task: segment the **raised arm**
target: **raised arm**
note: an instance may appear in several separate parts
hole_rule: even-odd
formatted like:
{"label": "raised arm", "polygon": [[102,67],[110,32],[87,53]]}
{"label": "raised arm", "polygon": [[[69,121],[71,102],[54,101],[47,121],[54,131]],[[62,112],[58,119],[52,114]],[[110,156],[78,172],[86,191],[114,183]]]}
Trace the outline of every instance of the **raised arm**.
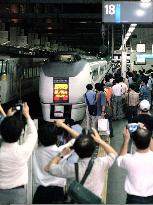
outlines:
{"label": "raised arm", "polygon": [[64,148],[61,153],[58,153],[58,155],[51,159],[48,163],[44,168],[45,171],[48,172],[49,172],[50,168],[52,165],[56,165],[59,164],[59,163],[63,157],[65,157],[68,153],[69,155],[71,151],[70,148]]}
{"label": "raised arm", "polygon": [[123,143],[121,147],[119,155],[122,156],[126,154],[127,154],[128,150],[128,146],[130,139],[130,134],[127,128],[125,127],[123,131],[123,139],[124,137]]}
{"label": "raised arm", "polygon": [[61,120],[56,120],[55,123],[57,127],[60,127],[64,129],[70,134],[72,138],[77,138],[80,134],[67,125]]}
{"label": "raised arm", "polygon": [[0,112],[5,118],[6,114],[4,110],[1,105],[0,103]]}
{"label": "raised arm", "polygon": [[107,143],[103,140],[102,140],[97,131],[95,128],[92,128],[93,133],[92,136],[95,142],[96,142],[101,146],[103,147],[104,151],[108,154],[112,153],[116,155],[117,155],[117,153],[114,149],[113,147],[112,147]]}
{"label": "raised arm", "polygon": [[27,160],[30,156],[33,150],[36,143],[37,139],[38,136],[36,127],[32,119],[31,118],[29,111],[29,107],[28,107],[27,103],[23,103],[23,107],[22,112],[26,119],[27,123],[24,136],[24,142],[20,147],[19,153],[20,152],[21,152],[25,154],[25,159],[23,160]]}

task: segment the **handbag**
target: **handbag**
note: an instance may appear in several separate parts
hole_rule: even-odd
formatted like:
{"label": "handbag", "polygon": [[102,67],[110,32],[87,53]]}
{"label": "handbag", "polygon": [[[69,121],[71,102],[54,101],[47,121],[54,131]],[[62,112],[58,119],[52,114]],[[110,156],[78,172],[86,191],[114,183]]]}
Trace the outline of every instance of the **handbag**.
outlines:
{"label": "handbag", "polygon": [[109,122],[109,120],[104,118],[100,118],[99,120],[98,118],[98,131],[99,131],[101,135],[110,135]]}
{"label": "handbag", "polygon": [[80,204],[102,204],[102,201],[100,197],[95,194],[85,187],[83,185],[92,168],[93,167],[95,154],[93,154],[93,156],[89,162],[88,166],[83,177],[81,181],[79,183],[79,170],[78,163],[75,163],[75,172],[76,180],[73,181],[69,186],[67,192],[70,197],[71,198],[73,202]]}
{"label": "handbag", "polygon": [[90,104],[86,94],[85,92],[86,102],[87,100],[88,110],[90,115],[95,116],[97,115],[97,104],[91,105]]}

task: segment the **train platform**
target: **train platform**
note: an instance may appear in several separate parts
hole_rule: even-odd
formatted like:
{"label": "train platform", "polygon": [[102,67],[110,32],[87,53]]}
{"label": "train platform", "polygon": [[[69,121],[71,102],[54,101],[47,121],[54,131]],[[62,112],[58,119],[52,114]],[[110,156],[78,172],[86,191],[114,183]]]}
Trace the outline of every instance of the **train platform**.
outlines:
{"label": "train platform", "polygon": [[[124,190],[124,184],[126,173],[126,171],[120,168],[120,170],[117,166],[116,161],[111,168],[109,170],[108,175],[107,186],[107,190],[106,203],[109,204],[125,204],[126,200],[126,194]],[[113,139],[112,137],[110,143],[117,152],[119,152],[123,141],[123,133],[122,135],[123,129],[127,124],[127,120],[125,119],[121,119],[123,120],[113,121],[114,138],[113,136]],[[153,110],[151,110],[151,114],[153,114]]]}
{"label": "train platform", "polygon": [[[126,172],[122,169],[119,169],[117,166],[116,161],[111,168],[109,170],[108,175],[107,188],[107,192],[106,203],[109,204],[125,204],[126,198],[126,194],[124,190],[124,184],[125,176]],[[127,120],[123,119],[122,120],[114,121],[113,122],[114,137],[112,138],[111,139],[110,143],[117,152],[119,152],[121,146],[123,141],[123,137],[122,133],[123,129],[127,123]]]}
{"label": "train platform", "polygon": [[[106,174],[105,179],[105,186],[102,192],[102,194],[103,202],[107,204],[125,204],[126,196],[126,192],[125,194],[124,190],[125,171],[117,168],[116,161],[114,164],[109,170]],[[110,143],[117,151],[119,151],[122,144],[123,139],[122,132],[124,127],[127,123],[127,120],[123,119],[121,120],[115,121],[113,122],[114,136],[115,137],[111,138]],[[32,174],[29,178],[30,183],[28,184],[27,191],[27,198],[28,204],[31,204],[32,202],[32,195],[33,195],[35,190],[32,178]],[[99,151],[98,155],[105,155],[104,151],[101,149],[99,149]],[[85,118],[82,124],[82,128],[86,126],[86,118]]]}

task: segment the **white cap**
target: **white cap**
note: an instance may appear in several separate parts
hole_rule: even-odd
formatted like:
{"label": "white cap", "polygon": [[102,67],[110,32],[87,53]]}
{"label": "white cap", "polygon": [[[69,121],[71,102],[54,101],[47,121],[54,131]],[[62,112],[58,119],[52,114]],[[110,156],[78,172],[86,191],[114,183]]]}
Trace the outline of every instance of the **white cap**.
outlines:
{"label": "white cap", "polygon": [[148,100],[143,100],[141,101],[139,107],[140,105],[140,110],[145,111],[149,111],[150,109],[150,104]]}

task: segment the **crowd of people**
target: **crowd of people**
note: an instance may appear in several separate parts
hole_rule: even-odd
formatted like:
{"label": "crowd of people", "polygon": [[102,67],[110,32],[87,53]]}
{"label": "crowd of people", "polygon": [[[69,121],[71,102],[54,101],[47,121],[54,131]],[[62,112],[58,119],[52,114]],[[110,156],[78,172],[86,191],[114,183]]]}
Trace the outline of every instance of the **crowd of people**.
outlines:
{"label": "crowd of people", "polygon": [[[131,72],[127,72],[127,76],[124,80],[120,72],[114,73],[114,75],[110,74],[106,75],[104,80],[100,83],[95,84],[94,89],[92,84],[89,84],[86,86],[87,90],[84,97],[87,106],[86,110],[87,122],[87,128],[93,127],[97,128],[98,120],[100,118],[108,118],[110,123],[110,137],[113,137],[112,120],[119,120],[127,117],[128,122],[132,122],[133,117],[137,114],[140,101],[145,100],[149,101],[149,102],[152,107],[153,89],[153,72],[149,75],[145,75],[145,70],[140,70],[139,73],[135,71]],[[97,108],[97,113],[93,115],[89,113],[89,105],[95,105]]]}
{"label": "crowd of people", "polygon": [[[27,103],[23,103],[22,110],[23,118],[14,110],[11,107],[6,115],[1,105],[0,107],[1,119],[0,130],[1,137],[0,152],[0,204],[26,204],[26,193],[25,186],[28,182],[28,167],[27,163],[30,157],[33,157],[33,170],[34,181],[37,187],[33,197],[33,204],[72,203],[71,199],[67,194],[67,189],[73,180],[75,180],[75,168],[74,164],[78,162],[79,172],[79,182],[82,178],[87,168],[91,158],[94,154],[97,146],[102,147],[106,153],[106,156],[98,157],[94,158],[94,163],[90,173],[84,184],[84,186],[96,195],[100,197],[104,186],[105,171],[109,169],[115,161],[118,166],[128,171],[125,181],[125,191],[127,194],[126,204],[130,204],[153,203],[153,185],[152,174],[153,166],[152,162],[153,156],[153,144],[152,140],[153,118],[150,113],[150,109],[152,101],[151,94],[151,87],[149,83],[152,75],[147,82],[143,72],[139,75],[135,72],[128,74],[129,78],[126,82],[119,74],[114,76],[108,75],[102,83],[97,83],[95,86],[96,91],[94,91],[92,85],[88,83],[86,95],[84,96],[87,107],[86,111],[87,117],[87,129],[82,129],[82,127],[71,119],[69,119],[64,122],[61,120],[55,120],[55,122],[47,122],[43,124],[37,129],[30,115]],[[98,119],[108,117],[110,124],[111,136],[113,136],[112,124],[112,120],[123,119],[126,113],[124,109],[125,103],[129,111],[127,117],[129,123],[134,122],[134,126],[131,131],[127,125],[123,131],[123,143],[118,154],[113,147],[101,137],[97,130]],[[92,115],[89,112],[89,104],[96,105],[96,114]],[[131,141],[135,146],[133,153],[129,153],[129,145]],[[38,147],[34,149],[38,138]],[[22,141],[20,140],[22,135]]]}

